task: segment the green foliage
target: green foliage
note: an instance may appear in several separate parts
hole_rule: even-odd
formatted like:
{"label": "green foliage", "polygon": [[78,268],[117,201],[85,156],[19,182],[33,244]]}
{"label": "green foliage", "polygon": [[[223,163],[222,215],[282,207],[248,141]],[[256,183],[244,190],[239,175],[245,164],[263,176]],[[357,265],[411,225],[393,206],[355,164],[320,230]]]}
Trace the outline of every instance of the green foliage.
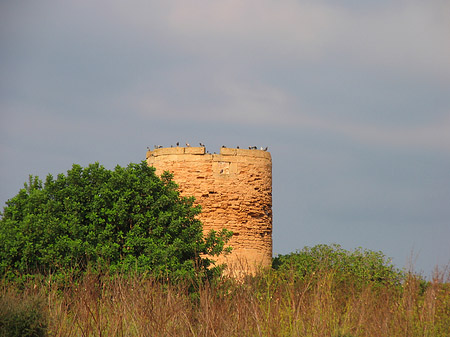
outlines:
{"label": "green foliage", "polygon": [[194,217],[201,212],[200,206],[193,207],[194,199],[181,197],[168,171],[159,178],[153,173],[155,169],[142,162],[138,164],[130,164],[125,168],[118,166],[111,171],[96,163],[84,168],[76,164],[65,174],[60,174],[55,178],[48,174],[44,184],[36,177],[31,176],[27,185],[14,197],[8,201],[0,221],[0,273],[9,277],[28,274],[58,274],[70,270],[72,275],[90,268],[110,272],[129,272],[150,273],[154,275],[179,277],[189,275],[194,276],[196,271],[207,272],[212,261],[201,254],[219,255],[223,251],[225,243],[231,235],[229,231],[212,232],[204,238],[201,222]]}
{"label": "green foliage", "polygon": [[22,299],[20,299],[10,294],[4,294],[0,299],[0,337],[42,337],[47,335],[47,319],[44,313],[44,306],[40,300],[34,297]]}
{"label": "green foliage", "polygon": [[377,252],[365,249],[359,248],[352,252],[344,249],[339,245],[335,244],[331,245],[320,244],[313,247],[306,247],[300,251],[284,255],[280,255],[273,259],[273,268],[282,273],[290,272],[298,280],[310,279],[312,275],[325,271],[333,271],[335,279],[339,282],[353,283],[363,285],[370,283],[390,285],[399,285],[404,276],[402,272],[395,268],[387,259],[382,252]]}

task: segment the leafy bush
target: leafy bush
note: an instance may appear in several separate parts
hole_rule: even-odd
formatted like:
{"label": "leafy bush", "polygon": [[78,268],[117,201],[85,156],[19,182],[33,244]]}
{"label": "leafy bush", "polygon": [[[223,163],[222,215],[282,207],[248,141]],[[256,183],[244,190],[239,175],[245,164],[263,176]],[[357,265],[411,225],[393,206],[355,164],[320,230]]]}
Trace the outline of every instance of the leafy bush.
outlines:
{"label": "leafy bush", "polygon": [[154,168],[150,167],[144,161],[139,164],[130,164],[125,168],[118,166],[111,171],[96,163],[84,168],[76,164],[66,174],[59,174],[56,179],[48,175],[44,184],[36,177],[30,176],[29,183],[14,197],[8,201],[0,221],[0,273],[15,277],[20,274],[56,274],[69,270],[75,273],[89,268],[105,270],[111,273],[119,271],[134,271],[175,276],[194,275],[196,270],[207,272],[211,262],[204,254],[217,255],[223,252],[225,243],[231,235],[229,231],[212,232],[204,238],[201,222],[194,217],[201,211],[200,206],[193,207],[194,198],[181,198],[171,175],[166,172],[159,178],[154,173]]}
{"label": "leafy bush", "polygon": [[341,282],[355,282],[361,285],[372,282],[373,283],[399,285],[404,276],[402,272],[394,267],[382,253],[360,248],[353,251],[347,251],[337,244],[329,245],[322,244],[311,247],[306,247],[300,251],[284,255],[280,255],[273,259],[273,268],[282,273],[290,272],[294,273],[294,277],[299,280],[309,279],[313,275],[322,271],[333,271],[337,280]]}
{"label": "leafy bush", "polygon": [[34,297],[30,298],[20,299],[10,294],[4,294],[0,299],[0,337],[42,337],[47,335],[47,319],[44,313],[44,307],[39,299]]}

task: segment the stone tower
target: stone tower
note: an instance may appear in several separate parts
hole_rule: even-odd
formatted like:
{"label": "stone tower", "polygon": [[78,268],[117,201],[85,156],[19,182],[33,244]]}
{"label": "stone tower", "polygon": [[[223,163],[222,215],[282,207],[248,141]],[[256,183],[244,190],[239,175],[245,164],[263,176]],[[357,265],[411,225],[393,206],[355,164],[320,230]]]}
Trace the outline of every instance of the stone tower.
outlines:
{"label": "stone tower", "polygon": [[232,269],[234,265],[238,269],[246,268],[253,270],[257,265],[270,266],[272,257],[272,168],[271,155],[268,151],[225,148],[221,148],[220,154],[213,154],[205,153],[205,147],[175,147],[171,148],[161,148],[146,152],[147,164],[156,168],[156,174],[161,175],[165,170],[172,173],[182,195],[195,197],[197,203],[202,206],[202,212],[198,217],[203,223],[205,233],[212,229],[218,230],[225,228],[233,232],[233,236],[229,242],[233,249],[232,254],[218,261],[227,263]]}

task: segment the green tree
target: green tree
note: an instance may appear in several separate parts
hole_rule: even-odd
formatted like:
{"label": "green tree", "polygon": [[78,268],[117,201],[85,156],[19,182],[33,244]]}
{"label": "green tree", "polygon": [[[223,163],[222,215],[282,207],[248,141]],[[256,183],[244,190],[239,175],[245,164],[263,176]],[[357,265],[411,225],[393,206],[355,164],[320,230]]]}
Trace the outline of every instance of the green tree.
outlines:
{"label": "green tree", "polygon": [[7,201],[0,223],[0,273],[12,276],[22,274],[47,274],[70,270],[83,271],[90,267],[111,272],[127,271],[147,272],[158,275],[182,276],[193,275],[196,271],[211,272],[211,260],[204,255],[218,255],[230,249],[223,247],[231,235],[230,231],[211,232],[205,237],[202,230],[202,223],[194,217],[201,212],[200,206],[193,207],[193,198],[181,197],[168,171],[159,178],[145,162],[118,167],[111,171],[96,163],[84,168],[76,164],[66,174],[59,174],[56,179],[48,174],[44,184],[36,177],[30,176],[29,180],[16,196]]}

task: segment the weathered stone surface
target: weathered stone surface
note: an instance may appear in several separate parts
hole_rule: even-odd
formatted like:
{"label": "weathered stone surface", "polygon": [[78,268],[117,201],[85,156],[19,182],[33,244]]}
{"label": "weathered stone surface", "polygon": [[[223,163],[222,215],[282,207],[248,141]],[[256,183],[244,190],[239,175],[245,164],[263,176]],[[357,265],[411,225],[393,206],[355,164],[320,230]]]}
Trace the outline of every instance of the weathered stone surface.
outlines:
{"label": "weathered stone surface", "polygon": [[197,203],[202,206],[202,212],[198,218],[203,222],[205,233],[212,229],[218,230],[226,228],[234,232],[230,244],[233,248],[233,254],[218,260],[241,270],[246,269],[252,271],[257,265],[270,266],[272,255],[272,165],[270,153],[266,151],[256,150],[222,148],[219,154],[205,154],[204,148],[186,147],[156,149],[147,153],[147,164],[156,168],[156,173],[160,175],[166,170],[174,173],[174,180],[179,184],[182,195],[195,197]]}
{"label": "weathered stone surface", "polygon": [[203,147],[187,147],[183,149],[185,150],[184,153],[187,154],[205,154],[205,148]]}
{"label": "weathered stone surface", "polygon": [[221,148],[220,153],[222,155],[236,155],[238,149],[230,148]]}

